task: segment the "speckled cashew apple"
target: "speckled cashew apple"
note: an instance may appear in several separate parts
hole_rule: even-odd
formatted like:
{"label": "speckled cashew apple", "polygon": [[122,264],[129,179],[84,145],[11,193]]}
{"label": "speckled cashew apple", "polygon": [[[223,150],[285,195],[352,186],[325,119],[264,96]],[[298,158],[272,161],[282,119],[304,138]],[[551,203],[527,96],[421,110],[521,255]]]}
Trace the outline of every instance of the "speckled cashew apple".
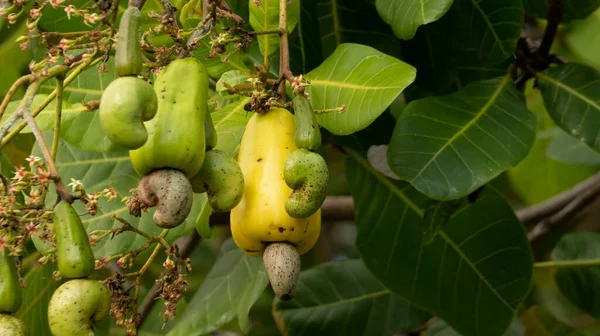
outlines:
{"label": "speckled cashew apple", "polygon": [[225,212],[230,210],[236,206],[241,200],[244,188],[244,178],[241,169],[235,159],[223,151],[217,150],[211,150],[206,152],[205,161],[201,170],[195,176],[190,179],[194,193],[207,193],[209,204],[214,211]]}
{"label": "speckled cashew apple", "polygon": [[155,81],[154,90],[158,99],[158,109],[154,118],[146,123],[149,134],[147,142],[140,148],[129,152],[132,165],[137,173],[142,177],[155,170],[162,169],[174,169],[182,172],[188,177],[194,176],[201,168],[204,162],[206,141],[205,136],[205,120],[207,113],[208,75],[202,63],[194,58],[176,59],[163,69]]}
{"label": "speckled cashew apple", "polygon": [[299,255],[304,254],[312,248],[318,239],[321,225],[321,214],[320,209],[307,218],[293,218],[285,211],[285,204],[292,190],[284,181],[284,164],[287,157],[297,149],[294,139],[295,131],[295,118],[289,111],[279,108],[273,108],[265,113],[256,113],[250,118],[241,141],[238,157],[238,161],[244,177],[245,185],[242,200],[231,212],[231,229],[234,242],[247,254],[255,256],[268,256],[264,260],[271,284],[280,299],[289,299],[295,296],[295,289],[300,267]]}
{"label": "speckled cashew apple", "polygon": [[57,262],[57,267],[62,277],[72,279],[88,277],[95,270],[95,261],[94,256],[87,233],[79,216],[71,204],[63,200],[58,203],[54,209],[54,218],[53,223],[56,234]]}
{"label": "speckled cashew apple", "polygon": [[0,313],[0,335],[15,336],[26,336],[28,335],[26,327],[23,321],[19,317],[12,315],[4,313]]}
{"label": "speckled cashew apple", "polygon": [[93,323],[100,321],[107,317],[110,310],[111,300],[109,292],[102,282],[88,279],[78,279],[68,281],[55,290],[50,300],[48,308],[48,320],[51,332],[55,336],[94,336]]}

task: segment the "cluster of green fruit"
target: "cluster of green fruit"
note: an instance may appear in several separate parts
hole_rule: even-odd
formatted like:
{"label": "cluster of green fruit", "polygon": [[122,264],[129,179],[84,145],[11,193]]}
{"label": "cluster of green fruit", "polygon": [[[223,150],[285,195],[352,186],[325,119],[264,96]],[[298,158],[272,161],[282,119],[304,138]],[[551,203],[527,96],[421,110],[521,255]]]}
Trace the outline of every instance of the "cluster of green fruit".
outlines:
{"label": "cluster of green fruit", "polygon": [[[218,139],[208,107],[208,75],[202,63],[193,58],[175,59],[156,76],[154,87],[137,76],[143,67],[140,43],[140,11],[135,7],[129,7],[121,18],[114,65],[118,76],[103,92],[99,110],[102,129],[111,142],[129,150],[130,160],[136,172],[142,177],[137,189],[137,197],[142,207],[149,208],[156,207],[152,220],[161,228],[173,228],[184,222],[191,210],[194,193],[206,193],[210,207],[216,211],[231,211],[231,230],[235,243],[246,253],[253,256],[262,256],[273,288],[280,299],[295,297],[295,288],[300,268],[300,255],[310,250],[319,238],[321,223],[321,207],[325,198],[329,175],[326,161],[314,151],[321,146],[321,134],[309,100],[301,93],[294,98],[294,114],[282,108],[272,108],[266,112],[256,113],[250,118],[241,141],[237,160],[225,152],[215,149]],[[50,329],[54,336],[94,336],[93,323],[108,316],[111,303],[110,293],[102,282],[89,279],[95,268],[95,258],[83,223],[71,204],[63,200],[56,205],[50,230],[55,232],[56,244],[42,240],[35,234],[31,236],[37,250],[44,256],[56,252],[59,275],[68,280],[55,291],[49,303],[48,314]],[[15,264],[3,247],[0,256],[0,335],[27,335],[23,321],[14,315],[21,306],[21,291]]]}

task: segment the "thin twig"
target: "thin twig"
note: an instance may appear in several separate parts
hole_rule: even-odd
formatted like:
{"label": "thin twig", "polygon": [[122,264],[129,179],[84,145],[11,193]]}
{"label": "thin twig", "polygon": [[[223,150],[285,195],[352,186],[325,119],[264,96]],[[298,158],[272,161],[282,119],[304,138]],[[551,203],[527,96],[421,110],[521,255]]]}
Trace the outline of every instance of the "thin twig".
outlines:
{"label": "thin twig", "polygon": [[542,56],[543,58],[547,58],[549,54],[552,45],[558,29],[558,27],[562,19],[563,9],[563,0],[549,0],[548,2],[547,23],[542,40],[541,44],[537,51],[538,55]]}
{"label": "thin twig", "polygon": [[24,85],[29,84],[35,79],[35,75],[29,74],[21,77],[14,82],[11,87],[6,94],[0,106],[0,121],[5,112],[7,107],[11,100],[13,96],[20,87]]}
{"label": "thin twig", "polygon": [[[185,259],[191,252],[196,245],[200,242],[200,238],[198,234],[194,231],[178,239],[174,244],[178,248],[181,259]],[[143,301],[139,306],[138,312],[140,317],[140,326],[144,320],[145,320],[152,308],[154,304],[159,293],[160,285],[158,284],[154,284],[147,294]]]}
{"label": "thin twig", "polygon": [[293,81],[293,75],[290,68],[289,43],[288,39],[287,22],[287,0],[280,0],[279,7],[280,5],[279,12],[280,50],[280,77],[279,75],[280,82],[278,92],[281,98],[281,103],[285,103],[286,92],[285,79],[287,79],[291,84]]}
{"label": "thin twig", "polygon": [[56,116],[55,120],[53,141],[52,146],[51,155],[53,162],[56,158],[57,153],[60,134],[60,130],[62,114],[63,96],[64,83],[64,79],[61,75],[56,78],[56,89],[57,93],[56,98]]}
{"label": "thin twig", "polygon": [[576,198],[580,196],[584,193],[589,190],[595,191],[597,197],[600,193],[600,173],[597,173],[584,181],[542,203],[529,207],[517,211],[517,216],[526,227],[530,227],[535,224],[552,215],[564,208]]}

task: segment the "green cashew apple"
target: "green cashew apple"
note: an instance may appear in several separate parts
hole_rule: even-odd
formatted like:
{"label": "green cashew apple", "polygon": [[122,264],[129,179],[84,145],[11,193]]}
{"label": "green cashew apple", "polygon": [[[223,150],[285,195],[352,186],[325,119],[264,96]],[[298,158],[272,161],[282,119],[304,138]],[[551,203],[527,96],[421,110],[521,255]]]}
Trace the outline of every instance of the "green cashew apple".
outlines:
{"label": "green cashew apple", "polygon": [[93,322],[101,321],[109,315],[111,300],[109,292],[102,282],[88,279],[77,279],[68,281],[62,285],[55,291],[50,300],[48,308],[48,320],[51,332],[55,336],[92,336],[95,334],[93,330]]}
{"label": "green cashew apple", "polygon": [[27,330],[25,325],[23,321],[19,317],[7,314],[0,313],[0,335],[13,336],[27,336]]}
{"label": "green cashew apple", "polygon": [[9,251],[3,247],[0,250],[0,313],[14,313],[18,311],[21,305],[22,299],[22,295],[17,272],[15,263],[13,257],[9,256]]}
{"label": "green cashew apple", "polygon": [[136,7],[128,7],[123,14],[120,21],[118,39],[116,44],[115,63],[115,68],[118,76],[134,76],[138,74],[142,71],[143,64],[140,40],[141,40],[141,11]]}
{"label": "green cashew apple", "polygon": [[147,207],[157,207],[152,218],[159,227],[166,228],[173,228],[184,222],[191,210],[193,199],[193,194],[192,187],[189,180],[182,172],[171,169],[159,169],[145,176],[138,185],[137,196],[141,204]]}
{"label": "green cashew apple", "polygon": [[141,177],[157,169],[175,169],[181,171],[188,177],[194,176],[201,168],[204,161],[206,140],[205,135],[205,119],[208,112],[207,108],[208,90],[208,76],[204,66],[201,62],[193,58],[177,59],[164,68],[155,81],[154,90],[158,99],[158,109],[155,117],[146,124],[149,134],[147,141],[141,148],[129,151],[132,166]]}
{"label": "green cashew apple", "polygon": [[308,98],[303,95],[296,95],[293,100],[295,117],[296,121],[295,142],[296,146],[301,149],[303,148],[308,149],[313,151],[319,148],[321,144],[321,135],[319,125]]}
{"label": "green cashew apple", "polygon": [[60,201],[56,206],[54,210],[54,226],[56,234],[57,260],[57,267],[60,273],[63,277],[72,279],[88,277],[95,270],[95,261],[94,256],[87,233],[79,216],[76,212],[72,205],[65,201]]}
{"label": "green cashew apple", "polygon": [[217,146],[218,138],[217,132],[213,122],[211,114],[207,106],[207,111],[205,121],[205,132],[206,146],[206,150],[208,151],[215,148]]}
{"label": "green cashew apple", "polygon": [[285,205],[286,212],[293,218],[306,218],[315,213],[322,205],[326,197],[327,186],[329,178],[328,166],[324,159],[318,154],[305,149],[298,149],[288,155],[285,161],[283,174],[286,184],[293,189]]}
{"label": "green cashew apple", "polygon": [[135,77],[121,77],[111,82],[104,91],[101,98],[99,109],[100,124],[105,134],[111,142],[124,148],[130,150],[142,147],[146,142],[148,138],[148,133],[143,123],[155,117],[157,110],[157,98],[152,86],[142,79]]}
{"label": "green cashew apple", "polygon": [[194,192],[198,193],[207,192],[209,203],[212,209],[216,211],[223,212],[229,211],[235,207],[240,202],[243,195],[244,187],[244,177],[240,167],[236,160],[223,151],[217,150],[206,151],[204,164],[201,170],[193,177],[190,180]]}

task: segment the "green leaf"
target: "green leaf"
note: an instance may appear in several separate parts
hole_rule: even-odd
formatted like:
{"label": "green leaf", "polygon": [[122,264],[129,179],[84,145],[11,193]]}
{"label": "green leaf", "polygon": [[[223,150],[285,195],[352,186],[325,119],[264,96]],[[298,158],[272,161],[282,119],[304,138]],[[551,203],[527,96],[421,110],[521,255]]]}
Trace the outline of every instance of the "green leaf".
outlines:
{"label": "green leaf", "polygon": [[252,115],[253,114],[244,110],[245,105],[250,102],[250,98],[244,96],[244,98],[228,105],[216,111],[212,112],[212,119],[218,134],[218,140],[216,149],[222,150],[236,157],[239,148],[239,144],[243,135],[246,124]]}
{"label": "green leaf", "polygon": [[384,21],[391,25],[395,34],[401,39],[408,40],[413,38],[418,27],[435,21],[442,17],[451,6],[453,0],[437,0],[433,1],[415,0],[376,0],[376,6],[380,16],[384,19]]}
{"label": "green leaf", "polygon": [[534,115],[527,111],[523,97],[512,83],[510,76],[472,83],[463,89],[449,96],[425,98],[410,102],[398,121],[389,145],[388,158],[391,169],[402,178],[410,182],[415,188],[429,197],[439,200],[449,200],[464,197],[499,175],[505,170],[515,165],[525,157],[533,144],[536,120]]}
{"label": "green leaf", "polygon": [[[600,293],[594,289],[600,287],[600,266],[591,266],[593,267],[575,268],[558,268],[554,276],[556,283],[563,295],[584,312],[589,314],[597,318],[600,317]],[[596,259],[600,259],[600,233],[586,232],[584,233],[571,233],[564,236],[557,244],[552,252],[551,256],[552,260],[569,261]]]}
{"label": "green leaf", "polygon": [[[154,224],[152,217],[155,209],[142,213],[141,218],[130,215],[126,205],[119,200],[129,194],[129,190],[137,187],[140,178],[135,172],[129,161],[128,151],[125,150],[105,153],[97,152],[88,152],[77,148],[61,140],[59,144],[57,155],[55,162],[62,180],[67,184],[73,179],[80,180],[83,184],[88,194],[112,187],[118,192],[120,198],[109,201],[105,197],[99,198],[99,206],[98,213],[94,216],[86,215],[81,218],[88,234],[95,230],[106,230],[123,226],[120,222],[112,218],[113,214],[122,218],[139,229],[151,235],[159,235],[162,229]],[[111,256],[141,247],[146,241],[146,239],[132,232],[125,232],[111,239],[107,238],[93,246],[95,256],[98,260],[104,256]],[[184,223],[170,231],[167,237],[167,241],[173,241],[177,238],[193,230],[197,213],[208,204],[205,197],[194,195],[194,203],[189,217]],[[88,212],[81,202],[75,202],[74,206],[79,215]],[[55,192],[50,192],[45,202],[50,207],[55,201]],[[53,131],[47,131],[44,136],[47,143],[51,143]],[[42,157],[38,146],[34,146],[33,154]]]}
{"label": "green leaf", "polygon": [[248,256],[239,249],[235,247],[223,251],[200,288],[191,299],[187,308],[176,325],[167,335],[172,336],[177,336],[181,335],[190,336],[207,334],[218,329],[236,317],[240,323],[240,327],[246,334],[249,329],[247,314],[254,303],[262,293],[268,284],[268,278],[261,258]]}
{"label": "green leaf", "polygon": [[[426,333],[422,336],[463,336],[454,331],[444,320],[437,319],[428,329]],[[509,327],[509,328],[503,336],[537,336],[532,334],[533,335],[526,334],[523,326],[516,317]]]}
{"label": "green leaf", "polygon": [[476,57],[485,64],[497,64],[512,56],[521,33],[521,28],[524,21],[524,13],[522,0],[489,1],[467,0],[456,0],[457,9],[460,13],[459,26],[458,30],[466,35],[460,37],[468,47],[467,49],[476,50]]}
{"label": "green leaf", "polygon": [[[99,113],[96,111],[88,113],[80,113],[73,117],[67,119],[61,125],[61,137],[71,144],[83,150],[97,152],[104,152],[121,150],[119,146],[113,145],[105,135],[100,124],[99,117]],[[100,72],[96,66],[93,66],[84,71],[68,86],[64,88],[64,101],[70,104],[80,104],[85,101],[99,100],[105,87],[118,76],[114,74],[112,58],[107,64],[108,72]],[[50,93],[56,88],[56,81],[52,79],[43,84],[40,89],[40,93]]]}
{"label": "green leaf", "polygon": [[556,129],[559,131],[554,137],[548,146],[546,153],[548,157],[560,162],[572,164],[591,166],[595,167],[600,166],[600,153],[598,153],[582,142],[560,129]]}
{"label": "green leaf", "polygon": [[360,260],[346,260],[322,264],[301,273],[297,287],[297,294],[295,299],[287,302],[276,300],[274,304],[274,315],[283,334],[291,336],[310,335],[389,335],[396,334],[419,327],[432,316],[412,306],[408,302],[392,293],[381,285],[373,275],[368,271]]}
{"label": "green leaf", "polygon": [[35,264],[24,276],[25,286],[22,290],[23,296],[23,300],[20,310],[15,314],[23,320],[30,334],[38,336],[52,336],[49,328],[47,311],[50,299],[55,290],[60,284],[52,279],[52,274],[54,270],[54,264],[50,262],[44,265]]}
{"label": "green leaf", "polygon": [[551,313],[539,306],[532,306],[523,312],[521,319],[525,329],[526,336],[583,336],[583,335],[571,327],[557,320]]}
{"label": "green leaf", "polygon": [[249,77],[248,72],[236,70],[230,70],[232,71],[225,72],[216,83],[216,92],[226,92],[229,90],[225,84],[232,87],[239,84],[246,83]]}
{"label": "green leaf", "polygon": [[[259,0],[260,6],[257,6],[255,0],[248,0],[250,16],[250,24],[255,31],[273,30],[279,27],[279,7],[280,0]],[[279,49],[279,38],[277,34],[257,35],[261,54],[269,56]],[[293,31],[299,19],[300,13],[300,1],[294,0],[287,5],[287,24],[288,34]]]}
{"label": "green leaf", "polygon": [[[561,0],[563,7],[561,21],[563,24],[571,21],[585,18],[596,10],[600,5],[600,0]],[[541,18],[546,19],[548,7],[548,0],[523,0],[523,6],[528,13],[534,14]]]}
{"label": "green leaf", "polygon": [[536,74],[539,80],[539,88],[544,99],[545,105],[549,114],[559,127],[600,152],[600,72],[584,65],[573,63],[568,63],[545,70]]}
{"label": "green leaf", "polygon": [[[195,225],[196,230],[199,235],[204,239],[211,239],[210,221],[210,217],[213,211],[210,206],[204,206],[199,212],[196,218]],[[207,199],[207,193],[203,193],[199,196]]]}
{"label": "green leaf", "polygon": [[316,116],[320,125],[336,135],[348,135],[363,129],[373,122],[394,100],[404,89],[414,81],[416,74],[415,68],[397,59],[382,53],[370,47],[357,44],[342,44],[319,67],[305,75],[312,83],[307,88],[311,98],[313,109],[335,109],[345,104],[345,111],[341,113],[332,112]]}
{"label": "green leaf", "polygon": [[[204,64],[207,72],[210,77],[217,79],[224,73],[231,70],[248,71],[249,67],[248,64],[248,56],[244,53],[235,50],[233,44],[229,44],[225,52],[224,53],[212,58],[209,57],[211,47],[210,44],[210,39],[205,38],[200,41],[200,46],[193,51],[193,56]],[[217,31],[219,31],[224,27],[218,23],[216,26]]]}
{"label": "green leaf", "polygon": [[393,33],[390,26],[383,21],[377,12],[376,7],[364,0],[316,0],[317,18],[319,24],[323,57],[326,57],[335,51],[342,43],[355,43],[368,45],[382,52],[392,55],[396,55],[400,53],[400,42]]}
{"label": "green leaf", "polygon": [[323,61],[323,57],[321,45],[321,38],[319,28],[319,23],[317,15],[317,6],[315,0],[294,0],[299,1],[299,5],[301,9],[299,21],[296,28],[289,38],[290,56],[290,64],[292,72],[297,75],[304,74],[317,67]]}
{"label": "green leaf", "polygon": [[463,200],[454,200],[452,201],[435,201],[428,205],[425,209],[423,217],[423,244],[430,244],[438,234],[444,225],[446,225],[453,215],[459,208]]}
{"label": "green leaf", "polygon": [[368,269],[388,288],[413,304],[443,319],[464,336],[501,336],[509,326],[520,304],[528,294],[532,276],[533,258],[525,230],[504,198],[489,187],[483,190],[478,199],[453,215],[448,223],[443,226],[430,244],[423,246],[423,208],[429,201],[405,183],[391,180],[374,171],[365,159],[353,151],[349,151],[351,157],[346,160],[347,178],[355,204],[357,231],[356,245]]}

